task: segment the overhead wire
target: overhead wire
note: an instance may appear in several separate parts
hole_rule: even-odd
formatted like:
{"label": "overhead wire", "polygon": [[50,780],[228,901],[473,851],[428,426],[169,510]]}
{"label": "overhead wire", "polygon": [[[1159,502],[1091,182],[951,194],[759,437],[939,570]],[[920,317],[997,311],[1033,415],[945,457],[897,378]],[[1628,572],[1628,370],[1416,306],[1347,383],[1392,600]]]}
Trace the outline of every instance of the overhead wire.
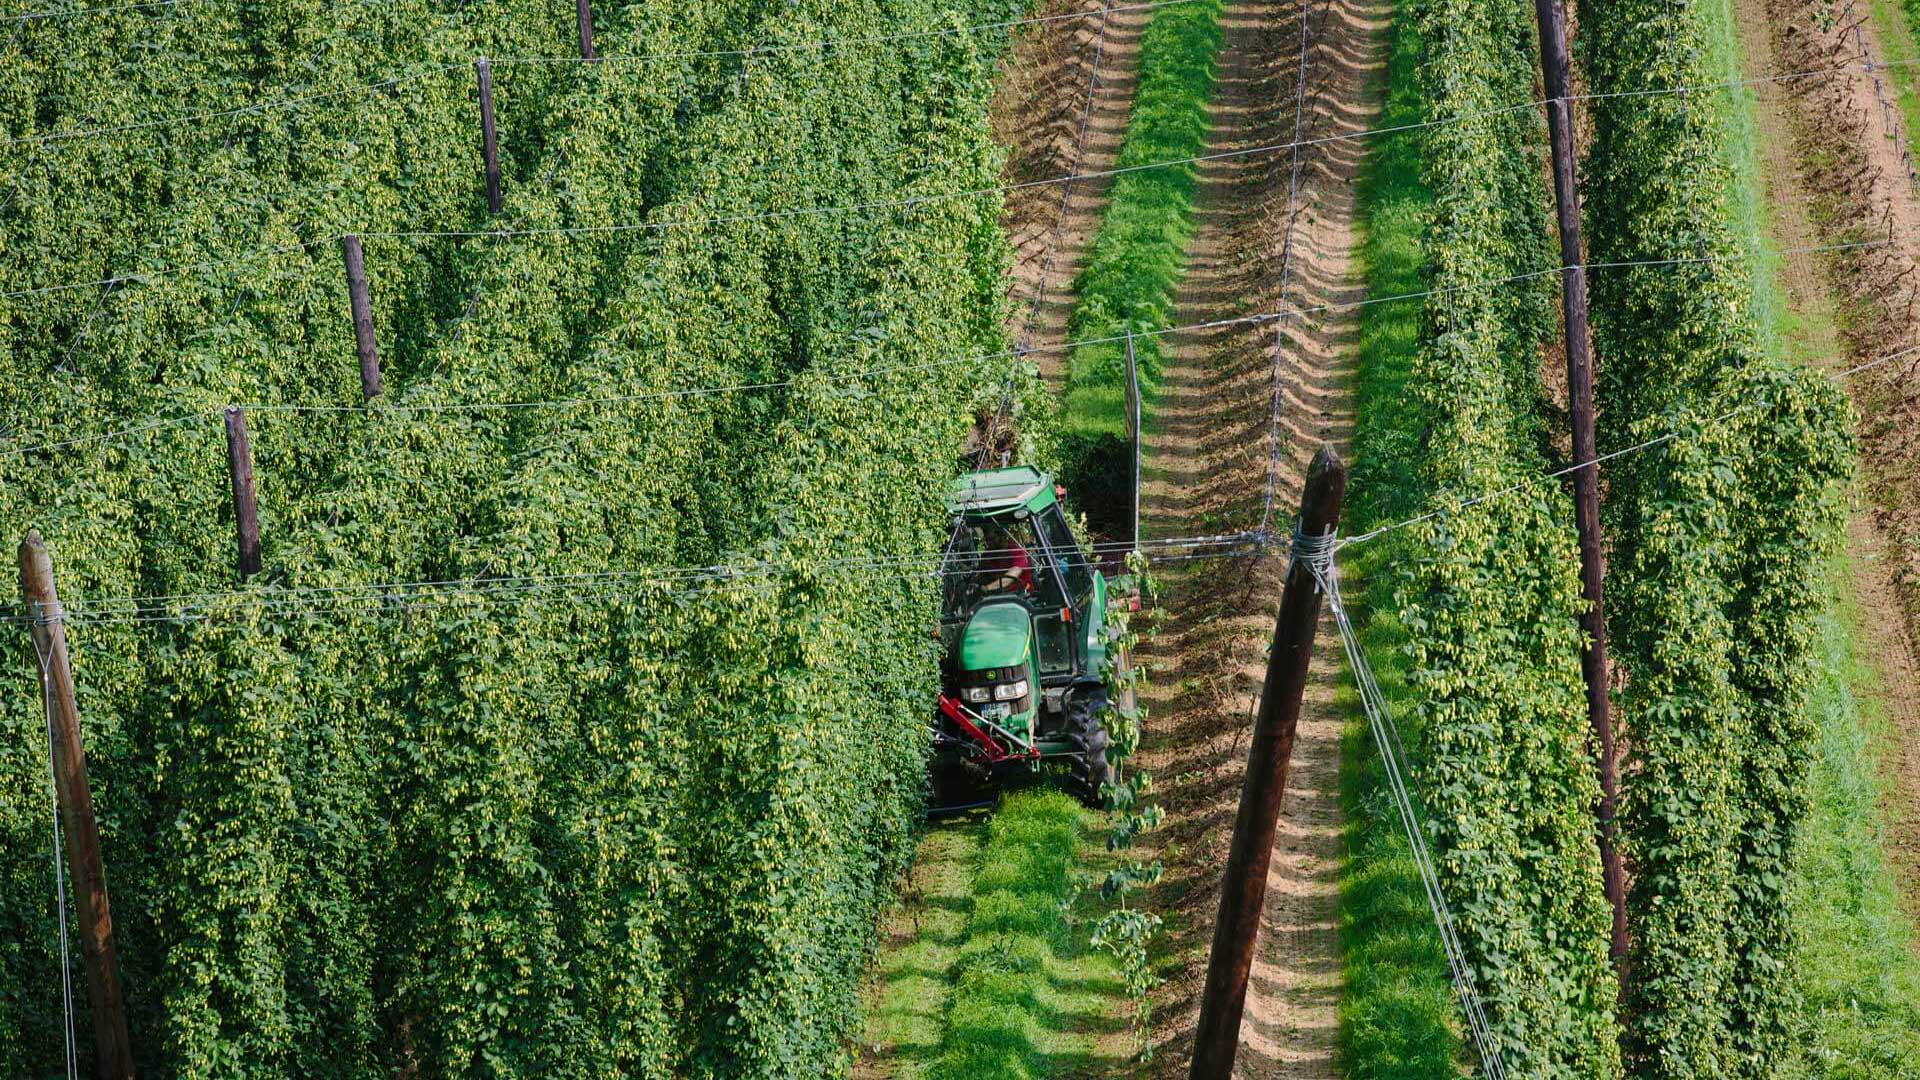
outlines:
{"label": "overhead wire", "polygon": [[1383,766],[1389,795],[1410,847],[1472,1041],[1490,1080],[1503,1080],[1506,1071],[1499,1045],[1491,1030],[1455,920],[1440,879],[1410,784],[1411,758],[1356,633],[1340,591],[1336,555],[1340,545],[1335,532],[1316,537],[1293,535],[1292,557],[1307,570],[1315,586],[1327,601]]}
{"label": "overhead wire", "polygon": [[[202,621],[227,604],[245,604],[250,612],[279,615],[302,615],[358,611],[370,606],[445,604],[464,599],[506,600],[634,597],[649,590],[677,593],[676,586],[769,581],[791,573],[858,574],[899,579],[972,575],[977,568],[943,569],[944,556],[933,552],[827,558],[816,563],[759,561],[575,574],[414,581],[281,590],[265,589],[97,599],[72,599],[67,604],[66,620],[70,625]],[[1165,538],[1147,543],[1170,561],[1250,555],[1256,553],[1250,533]],[[1090,558],[1133,549],[1133,544],[1089,544],[1082,550]],[[996,548],[967,553],[971,561],[1026,549]],[[31,618],[6,615],[0,622],[27,624]]]}
{"label": "overhead wire", "polygon": [[49,21],[66,18],[117,14],[174,7],[187,3],[207,2],[207,0],[144,0],[136,3],[116,5],[97,5],[66,9],[52,9],[5,16],[0,16],[0,22]]}
{"label": "overhead wire", "polygon": [[[1076,171],[1060,176],[898,199],[800,207],[785,210],[582,226],[561,226],[515,229],[383,230],[354,233],[362,238],[467,240],[476,239],[509,240],[532,237],[571,237],[709,227],[816,216],[825,216],[905,209],[1095,179],[1105,179],[1133,173],[1285,151],[1413,131],[1540,108],[1548,102],[1537,100],[1498,108],[1319,137],[1093,171]],[[101,279],[1,292],[0,298],[18,298],[120,283],[242,263],[250,259],[338,241],[338,235],[297,245],[266,248],[221,260],[116,275]],[[1651,91],[1633,96],[1690,93],[1857,70],[1859,63],[1781,75]],[[199,119],[256,110],[263,106],[249,106],[242,110],[228,110],[186,118]],[[352,91],[335,91],[321,96],[338,96]]]}
{"label": "overhead wire", "polygon": [[[1273,339],[1273,384],[1270,394],[1269,452],[1268,474],[1259,529],[1264,532],[1270,525],[1277,494],[1281,455],[1284,390],[1282,363],[1285,335],[1285,316],[1279,314],[1287,311],[1287,299],[1292,280],[1297,224],[1305,208],[1300,198],[1303,157],[1299,146],[1308,109],[1307,94],[1311,41],[1309,13],[1312,0],[1301,0],[1301,23],[1293,137],[1296,145],[1291,155],[1286,226],[1282,248],[1281,267]],[[1315,90],[1313,110],[1318,111],[1322,90]],[[1322,24],[1330,8],[1323,2]]]}
{"label": "overhead wire", "polygon": [[[1290,142],[1117,169],[1071,173],[1067,176],[883,204],[865,203],[849,207],[822,207],[705,220],[709,221],[759,219],[809,212],[837,212],[887,205],[918,205],[937,198],[953,198],[1014,190],[1250,154],[1308,147],[1376,135],[1398,133],[1476,118],[1496,116],[1540,105],[1532,103],[1452,117]],[[388,406],[389,411],[427,413],[558,407],[577,407],[671,397],[753,391],[791,386],[794,379],[768,382],[689,388],[623,396],[498,403],[445,403],[414,406]],[[1273,312],[1133,332],[1132,336],[1152,336],[1294,317],[1299,315],[1417,299],[1463,289],[1494,287],[1561,272],[1566,268],[1555,268],[1472,284],[1300,308],[1283,307]],[[133,428],[1,451],[0,458],[120,438],[186,422],[219,410],[210,410],[160,418]],[[1120,341],[1128,334],[1108,336],[1030,347],[918,365],[870,369],[843,377],[852,379],[893,370],[926,369],[1005,357],[1020,357],[1031,351],[1056,350]],[[4,297],[40,295],[65,289],[114,284],[223,265],[217,262],[202,262],[181,267],[121,275],[92,282],[0,293]],[[624,229],[629,226],[602,226],[583,229],[368,233],[374,236],[499,236],[568,234]],[[1851,69],[1860,65],[1843,65],[1832,68],[1646,92],[1672,94],[1813,76]],[[1752,256],[1709,256],[1594,263],[1587,264],[1587,270],[1681,265]],[[249,407],[265,412],[336,412],[361,411],[357,407],[292,405],[265,403]],[[1867,248],[1893,243],[1889,240],[1814,246],[1776,254]],[[253,254],[285,253],[311,247],[326,241],[310,241],[302,244],[273,247]],[[1431,514],[1393,527],[1402,527],[1438,515]],[[676,223],[660,222],[646,225],[668,227]],[[1066,17],[1092,15],[1090,9]],[[1561,475],[1583,466],[1574,466],[1553,475]],[[1640,96],[1631,91],[1610,96]],[[1596,464],[1625,450],[1589,463]],[[1367,538],[1348,538],[1348,544]]]}
{"label": "overhead wire", "polygon": [[[1033,353],[1067,351],[1091,346],[1120,343],[1129,338],[1154,338],[1299,317],[1500,287],[1563,273],[1567,267],[1556,267],[1439,288],[1275,310],[1185,324],[1137,329],[1129,332],[1039,344],[911,364],[878,366],[828,377],[830,381],[842,383],[887,374],[987,363],[1002,359],[1018,359]],[[655,400],[786,389],[796,384],[801,377],[780,380],[678,388],[634,394],[501,402],[445,402],[417,404],[373,402],[363,405],[334,405],[261,402],[237,406],[257,413],[397,413],[426,415],[537,409],[571,409]],[[1898,241],[1882,239],[1719,256],[1703,256],[1588,263],[1587,270],[1664,267],[1884,247]],[[150,430],[221,414],[227,406],[222,405],[160,417],[136,426],[107,433],[48,442],[0,451],[3,458],[128,437]]]}
{"label": "overhead wire", "polygon": [[1143,0],[1136,3],[1103,9],[1089,8],[1057,14],[975,24],[958,28],[945,28],[841,39],[827,39],[795,43],[721,50],[700,50],[626,55],[614,54],[599,56],[590,61],[574,55],[509,57],[489,60],[492,65],[560,64],[573,65],[590,63],[621,64],[693,59],[744,58],[812,51],[828,51],[858,45],[886,44],[966,33],[1017,28],[1076,20],[1097,14],[1147,11],[1193,3],[1197,0]]}
{"label": "overhead wire", "polygon": [[[472,579],[433,579],[352,585],[274,589],[272,595],[282,598],[381,595],[398,595],[410,592],[468,588],[505,590],[621,580],[682,580],[782,573],[796,568],[793,563],[752,560],[743,562],[661,567],[631,571],[605,571],[565,574],[508,576]],[[264,595],[252,590],[221,591],[67,600],[65,614],[69,619],[170,605],[201,606],[243,597]],[[872,569],[934,562],[937,558],[924,552],[887,555],[872,553],[857,557],[842,556],[820,561],[819,567]],[[1147,543],[1162,550],[1193,550],[1251,544],[1256,538],[1252,533],[1223,533],[1157,539]],[[1078,549],[1095,556],[1131,549],[1131,543],[1112,542],[1086,545]],[[1026,547],[983,548],[969,553],[970,557],[983,558],[1024,552]],[[14,621],[31,621],[15,616]]]}
{"label": "overhead wire", "polygon": [[[824,52],[863,46],[1015,28],[1087,17],[1089,11],[886,34],[724,50],[689,50],[634,54],[601,54],[590,60],[576,55],[487,57],[491,67],[544,64],[562,64],[601,67],[701,59],[746,58],[796,52]],[[233,107],[71,131],[58,131],[8,140],[20,144],[47,145],[263,113],[325,100],[375,93],[441,73],[469,71],[469,62],[425,63],[386,78],[328,91],[285,95]],[[1146,10],[1191,3],[1196,0],[1144,0],[1121,10]]]}
{"label": "overhead wire", "polygon": [[[972,460],[972,466],[976,471],[985,464],[999,440],[999,429],[1012,413],[1021,365],[1031,350],[1039,314],[1058,249],[1058,243],[1070,213],[1076,184],[1068,183],[1063,186],[1053,226],[1045,242],[1045,252],[1021,336],[1014,347],[1000,396],[981,436],[979,446]],[[1112,0],[1102,0],[1101,19],[1097,29],[1093,54],[1089,67],[1086,93],[1077,130],[1070,172],[1078,172],[1084,161],[1088,135],[1106,56],[1107,33],[1113,8]],[[949,538],[942,555],[942,572],[953,557],[963,534],[962,524],[956,520],[951,527]]]}
{"label": "overhead wire", "polygon": [[[1613,460],[1657,447],[1681,438],[1685,432],[1676,430],[1666,432],[1638,443],[1519,482],[1482,495],[1462,500],[1448,506],[1375,528],[1364,533],[1341,539],[1340,546],[1344,547],[1370,541],[1380,536],[1468,509],[1526,489],[1542,481],[1563,478],[1585,469],[1594,468]],[[1845,379],[1899,359],[1920,355],[1920,344],[1905,347],[1838,371],[1835,376]],[[1751,400],[1703,421],[1702,426],[1722,424],[1759,405]]]}

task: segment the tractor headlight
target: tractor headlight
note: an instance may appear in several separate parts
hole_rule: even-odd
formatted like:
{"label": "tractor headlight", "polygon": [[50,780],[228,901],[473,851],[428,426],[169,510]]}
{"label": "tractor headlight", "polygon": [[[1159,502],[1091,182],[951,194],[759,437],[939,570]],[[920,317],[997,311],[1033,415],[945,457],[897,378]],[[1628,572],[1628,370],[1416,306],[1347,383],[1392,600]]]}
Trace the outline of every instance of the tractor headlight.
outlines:
{"label": "tractor headlight", "polygon": [[998,685],[993,688],[993,694],[996,701],[1010,701],[1017,700],[1026,696],[1028,691],[1028,683],[1024,678],[1015,682]]}
{"label": "tractor headlight", "polygon": [[970,703],[985,703],[993,697],[993,687],[985,686],[972,686],[963,689],[963,699]]}

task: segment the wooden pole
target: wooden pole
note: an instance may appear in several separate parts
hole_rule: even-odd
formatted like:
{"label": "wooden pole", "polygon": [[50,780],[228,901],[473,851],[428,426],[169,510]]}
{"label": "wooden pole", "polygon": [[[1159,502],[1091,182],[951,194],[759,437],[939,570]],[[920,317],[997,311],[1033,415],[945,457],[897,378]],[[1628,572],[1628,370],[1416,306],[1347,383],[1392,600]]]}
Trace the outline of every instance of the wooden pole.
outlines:
{"label": "wooden pole", "polygon": [[577,18],[580,52],[582,59],[588,61],[596,60],[593,38],[591,0],[576,0]]}
{"label": "wooden pole", "polygon": [[350,303],[364,399],[370,400],[382,393],[382,377],[370,306],[370,299],[360,238],[349,233],[340,238],[348,282]]}
{"label": "wooden pole", "polygon": [[43,680],[51,734],[53,771],[68,870],[72,884],[95,1039],[95,1075],[106,1080],[131,1080],[133,1067],[99,836],[79,727],[76,698],[63,624],[63,611],[55,585],[49,553],[37,531],[29,531],[18,550],[21,585]]}
{"label": "wooden pole", "polygon": [[488,207],[490,213],[498,215],[502,208],[500,179],[493,100],[493,90],[489,61],[483,57],[476,60],[476,70],[482,126],[483,149]]}
{"label": "wooden pole", "polygon": [[[1204,989],[1190,1076],[1193,1080],[1227,1080],[1233,1071],[1245,998],[1264,901],[1268,868],[1294,743],[1312,647],[1322,607],[1322,596],[1306,562],[1295,556],[1285,583],[1227,865]],[[1322,448],[1309,467],[1301,508],[1301,535],[1330,535],[1340,516],[1347,476],[1347,467],[1331,446]]]}
{"label": "wooden pole", "polygon": [[1613,909],[1610,951],[1617,975],[1623,975],[1629,943],[1623,864],[1617,841],[1618,760],[1610,708],[1604,610],[1604,559],[1600,519],[1593,372],[1574,139],[1569,103],[1570,64],[1563,0],[1535,0],[1542,54],[1563,275],[1563,302],[1573,456],[1576,463],[1594,463],[1573,472],[1584,609],[1579,623],[1589,639],[1582,660],[1590,723],[1597,742],[1600,797],[1595,810],[1597,839],[1602,861],[1604,891]]}
{"label": "wooden pole", "polygon": [[238,571],[243,581],[261,570],[261,556],[250,449],[243,408],[231,407],[224,410],[233,505],[235,514],[238,551]]}
{"label": "wooden pole", "polygon": [[1133,493],[1132,498],[1132,527],[1135,550],[1138,550],[1140,537],[1140,511],[1142,420],[1142,412],[1138,379],[1134,336],[1129,329],[1126,336],[1127,422],[1131,441]]}

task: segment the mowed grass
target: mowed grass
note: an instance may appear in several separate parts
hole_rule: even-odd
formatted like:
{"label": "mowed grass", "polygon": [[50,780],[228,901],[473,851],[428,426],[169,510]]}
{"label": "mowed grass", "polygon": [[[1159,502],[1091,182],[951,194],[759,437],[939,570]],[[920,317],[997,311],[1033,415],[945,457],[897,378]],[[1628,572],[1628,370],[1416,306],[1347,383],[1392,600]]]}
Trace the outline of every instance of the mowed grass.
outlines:
{"label": "mowed grass", "polygon": [[1895,878],[1887,862],[1882,812],[1887,795],[1877,761],[1893,732],[1878,699],[1880,676],[1856,646],[1862,621],[1853,592],[1851,567],[1843,558],[1830,571],[1836,604],[1820,621],[1821,679],[1813,704],[1819,719],[1819,752],[1814,762],[1814,807],[1803,834],[1799,872],[1792,901],[1804,935],[1798,965],[1805,979],[1809,1074],[1834,1080],[1890,1080],[1920,1076],[1920,959],[1914,951],[1914,929],[1902,911]]}
{"label": "mowed grass", "polygon": [[1884,73],[1893,90],[1910,147],[1920,147],[1920,100],[1920,93],[1916,93],[1916,78],[1920,78],[1920,47],[1913,30],[1913,20],[1920,17],[1920,0],[1870,0],[1873,25],[1879,39],[1884,60],[1889,66]]}
{"label": "mowed grass", "polygon": [[[1081,340],[1148,332],[1173,324],[1176,289],[1185,267],[1185,251],[1193,230],[1197,167],[1190,163],[1122,173],[1113,180],[1106,212],[1075,284],[1076,306],[1070,322],[1071,337]],[[1140,41],[1137,90],[1115,167],[1126,169],[1191,158],[1202,154],[1209,126],[1208,105],[1214,87],[1223,0],[1196,0],[1155,10]],[[1125,424],[1125,345],[1120,341],[1080,347],[1071,354],[1064,427],[1069,437],[1123,433]],[[1135,350],[1144,390],[1150,390],[1163,367],[1160,338],[1136,337]]]}
{"label": "mowed grass", "polygon": [[877,986],[868,1003],[867,1061],[855,1074],[919,1080],[1008,1080],[1109,1075],[1124,1068],[1126,994],[1110,957],[1087,946],[1087,933],[1100,905],[1096,892],[1079,887],[1090,872],[1080,866],[1098,817],[1058,790],[1038,789],[1008,795],[985,820],[935,825],[921,844],[915,882],[888,925],[898,939],[887,945],[876,965]]}
{"label": "mowed grass", "polygon": [[865,1041],[873,1057],[891,1064],[901,1076],[914,1075],[938,1051],[950,996],[951,978],[971,905],[971,885],[986,832],[984,822],[951,822],[930,828],[917,848],[912,876],[903,892],[899,909],[891,913],[883,928],[882,947],[874,967],[875,991],[869,999]]}
{"label": "mowed grass", "polygon": [[[1458,1075],[1466,1063],[1445,961],[1406,838],[1387,798],[1384,771],[1356,699],[1349,693],[1345,703],[1349,717],[1342,757],[1342,795],[1347,821],[1347,859],[1341,878],[1341,930],[1345,990],[1341,1005],[1340,1052],[1343,1075],[1353,1080],[1427,1080]],[[1353,487],[1346,530],[1351,533],[1407,516],[1417,501],[1413,455],[1421,422],[1404,391],[1423,311],[1419,302],[1371,304],[1363,313]],[[1416,293],[1426,287],[1422,229],[1432,200],[1420,177],[1422,139],[1411,130],[1374,141],[1359,187],[1363,259],[1370,297]],[[1347,572],[1362,583],[1354,604],[1366,654],[1410,745],[1419,745],[1418,725],[1406,700],[1402,629],[1393,617],[1389,567],[1402,554],[1392,536],[1353,549]],[[1378,127],[1390,128],[1419,122],[1424,116],[1413,78],[1420,46],[1407,15],[1410,0],[1396,4],[1387,77],[1388,96]]]}

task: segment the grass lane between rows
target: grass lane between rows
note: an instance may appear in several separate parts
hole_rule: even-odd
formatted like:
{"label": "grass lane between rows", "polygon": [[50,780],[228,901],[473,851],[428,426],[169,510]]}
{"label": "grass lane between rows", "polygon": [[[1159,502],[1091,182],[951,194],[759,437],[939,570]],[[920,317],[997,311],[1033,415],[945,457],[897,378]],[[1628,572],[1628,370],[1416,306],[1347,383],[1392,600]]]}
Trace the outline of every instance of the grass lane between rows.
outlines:
{"label": "grass lane between rows", "polygon": [[[1176,294],[1193,230],[1197,165],[1187,164],[1122,173],[1113,180],[1106,210],[1075,285],[1076,305],[1069,325],[1073,339],[1104,338],[1173,324]],[[1209,127],[1208,105],[1214,88],[1224,0],[1196,0],[1157,10],[1140,38],[1138,86],[1115,167],[1122,169],[1196,157],[1204,151]],[[1110,343],[1076,348],[1071,357],[1063,426],[1069,439],[1121,434],[1124,430],[1125,350],[1122,344]],[[1162,369],[1161,339],[1146,336],[1135,341],[1143,386],[1150,389]]]}
{"label": "grass lane between rows", "polygon": [[[1881,677],[1859,644],[1866,639],[1854,587],[1864,554],[1848,548],[1829,570],[1831,603],[1819,622],[1818,678],[1810,705],[1816,712],[1818,738],[1812,776],[1812,811],[1800,835],[1792,903],[1801,934],[1797,965],[1806,997],[1805,1062],[1783,1064],[1783,1076],[1799,1064],[1807,1076],[1836,1080],[1884,1080],[1920,1076],[1920,956],[1914,949],[1915,929],[1903,913],[1885,845],[1883,809],[1886,792],[1879,758],[1892,731],[1879,700]],[[1724,98],[1730,154],[1737,182],[1729,202],[1735,230],[1752,256],[1754,293],[1766,342],[1775,354],[1804,363],[1829,363],[1841,353],[1831,296],[1793,308],[1783,290],[1771,211],[1763,195],[1761,138],[1753,89],[1740,87]],[[1716,0],[1702,8],[1727,82],[1740,80],[1747,69],[1731,0]]]}
{"label": "grass lane between rows", "polygon": [[[1348,717],[1342,752],[1342,790],[1348,857],[1342,872],[1340,929],[1344,974],[1339,1046],[1343,1074],[1353,1080],[1420,1080],[1457,1075],[1465,1061],[1445,961],[1414,862],[1389,801],[1381,761],[1349,684],[1342,701]],[[1419,422],[1405,389],[1420,328],[1422,306],[1411,303],[1372,304],[1362,310],[1354,482],[1346,520],[1349,534],[1408,516],[1418,503],[1413,455]],[[1419,292],[1427,280],[1423,230],[1433,200],[1420,175],[1422,138],[1413,130],[1374,139],[1359,184],[1361,255],[1370,297]],[[1391,534],[1353,549],[1344,573],[1361,583],[1351,594],[1361,641],[1410,747],[1421,744],[1417,718],[1408,703],[1402,647],[1407,637],[1395,619],[1388,567],[1401,556],[1399,539]],[[1384,108],[1378,126],[1393,130],[1424,118],[1415,75],[1422,51],[1410,11],[1415,0],[1394,3]]]}

